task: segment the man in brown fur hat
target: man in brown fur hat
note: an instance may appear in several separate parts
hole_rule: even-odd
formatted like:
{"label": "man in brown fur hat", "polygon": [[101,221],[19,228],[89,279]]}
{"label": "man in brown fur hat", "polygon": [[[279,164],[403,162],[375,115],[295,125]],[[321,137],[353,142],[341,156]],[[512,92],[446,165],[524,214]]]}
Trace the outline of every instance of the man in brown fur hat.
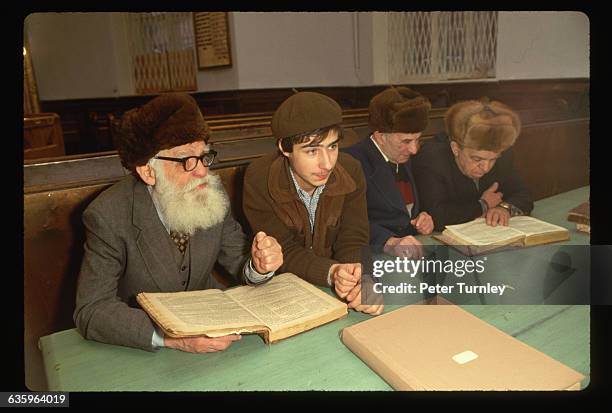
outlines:
{"label": "man in brown fur hat", "polygon": [[170,292],[224,287],[210,275],[215,262],[221,264],[233,278],[235,283],[259,283],[268,280],[283,262],[281,248],[274,238],[260,231],[250,245],[240,226],[231,216],[229,201],[218,176],[209,171],[216,153],[208,147],[209,130],[195,100],[187,94],[165,94],[157,97],[140,108],[127,111],[116,126],[116,143],[123,166],[133,173],[96,197],[84,212],[83,219],[87,234],[84,257],[79,277],[74,318],[77,327],[85,338],[108,343],[151,350],[164,346],[190,352],[212,352],[225,349],[241,336],[175,338],[165,337],[136,302],[135,295],[141,292]]}
{"label": "man in brown fur hat", "polygon": [[243,209],[253,230],[265,231],[278,239],[283,248],[284,262],[281,271],[291,272],[316,285],[332,287],[339,297],[347,301],[349,308],[376,316],[383,311],[384,305],[378,302],[379,296],[361,302],[361,250],[368,245],[368,228],[364,177],[358,162],[338,150],[343,133],[341,126],[342,110],[334,100],[322,94],[310,92],[299,92],[286,99],[275,112],[272,119],[272,129],[279,149],[251,163],[247,169],[244,182]]}
{"label": "man in brown fur hat", "polygon": [[488,225],[507,225],[511,216],[529,214],[534,207],[529,191],[513,168],[511,148],[520,133],[521,124],[518,114],[501,102],[470,100],[457,103],[450,107],[445,116],[446,134],[442,133],[426,144],[415,158],[415,177],[419,186],[422,204],[433,217],[436,230],[442,231],[446,225],[463,223],[484,216]]}
{"label": "man in brown fur hat", "polygon": [[373,97],[369,105],[369,126],[372,134],[369,138],[345,150],[361,162],[367,183],[367,199],[370,228],[370,244],[374,246],[385,246],[385,251],[394,255],[417,258],[423,255],[422,244],[413,236],[417,234],[429,234],[433,229],[432,217],[421,206],[413,174],[412,157],[419,151],[421,135],[428,123],[429,101],[419,93],[406,87],[391,87]]}

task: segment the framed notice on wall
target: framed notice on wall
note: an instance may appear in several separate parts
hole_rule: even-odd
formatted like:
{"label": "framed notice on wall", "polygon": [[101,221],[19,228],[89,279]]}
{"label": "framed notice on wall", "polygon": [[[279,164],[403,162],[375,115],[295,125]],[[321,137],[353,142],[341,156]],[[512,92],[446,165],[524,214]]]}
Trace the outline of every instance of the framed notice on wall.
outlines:
{"label": "framed notice on wall", "polygon": [[227,66],[231,66],[231,54],[229,33],[228,16],[227,12],[193,12],[198,65],[198,69],[207,69]]}

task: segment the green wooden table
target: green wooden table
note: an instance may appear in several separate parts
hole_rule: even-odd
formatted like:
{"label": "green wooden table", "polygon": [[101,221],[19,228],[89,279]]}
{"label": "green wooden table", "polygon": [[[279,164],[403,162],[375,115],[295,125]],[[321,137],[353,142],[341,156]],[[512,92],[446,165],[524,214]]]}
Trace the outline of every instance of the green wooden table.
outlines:
{"label": "green wooden table", "polygon": [[[162,391],[311,390],[392,390],[385,382],[342,344],[339,335],[343,328],[370,317],[351,311],[347,317],[272,345],[266,345],[258,335],[246,335],[224,352],[205,354],[191,354],[169,349],[161,349],[156,353],[84,340],[75,329],[55,333],[41,338],[39,344],[43,356],[49,389],[56,391]],[[590,308],[586,305],[467,305],[462,307],[473,314],[585,375],[582,386],[588,385],[590,369]],[[536,202],[534,216],[570,228],[571,239],[567,243],[588,245],[589,237],[575,231],[573,224],[565,221],[568,210],[588,199],[589,188],[585,187]],[[387,306],[385,311],[391,311],[398,306]]]}

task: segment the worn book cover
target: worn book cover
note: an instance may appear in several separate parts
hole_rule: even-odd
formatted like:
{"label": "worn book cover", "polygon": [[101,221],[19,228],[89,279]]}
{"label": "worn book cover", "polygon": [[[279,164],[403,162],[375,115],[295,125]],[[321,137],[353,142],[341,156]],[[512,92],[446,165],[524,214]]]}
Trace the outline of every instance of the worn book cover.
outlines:
{"label": "worn book cover", "polygon": [[410,305],[343,329],[342,340],[345,345],[396,390],[579,390],[584,376],[554,359],[483,321],[456,305]]}
{"label": "worn book cover", "polygon": [[585,202],[581,204],[570,210],[567,217],[568,221],[574,222],[582,224],[590,225],[590,202]]}
{"label": "worn book cover", "polygon": [[590,234],[590,202],[585,202],[570,210],[567,217],[568,221],[576,223],[576,230],[583,232]]}
{"label": "worn book cover", "polygon": [[139,293],[136,300],[168,337],[179,337],[205,335],[211,337],[216,337],[231,334],[253,333],[260,334],[267,343],[283,339],[345,316],[348,312],[346,304],[291,273],[286,273],[274,276],[268,283],[255,286],[240,286],[223,291],[215,289],[166,293]]}

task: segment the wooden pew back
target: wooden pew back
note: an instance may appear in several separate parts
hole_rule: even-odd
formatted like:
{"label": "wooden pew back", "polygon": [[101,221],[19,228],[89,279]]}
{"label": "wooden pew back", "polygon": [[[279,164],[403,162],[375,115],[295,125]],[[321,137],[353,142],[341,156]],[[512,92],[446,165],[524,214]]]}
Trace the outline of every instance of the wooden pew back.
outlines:
{"label": "wooden pew back", "polygon": [[24,129],[24,138],[23,142],[24,152],[24,159],[30,159],[57,156],[61,156],[65,154],[62,126],[58,115],[54,113],[39,113],[25,115],[23,123]]}
{"label": "wooden pew back", "polygon": [[[85,230],[81,220],[82,214],[91,201],[121,178],[117,178],[100,182],[88,182],[68,188],[48,189],[36,192],[31,192],[24,195],[24,330],[26,382],[31,389],[43,390],[46,386],[42,366],[42,359],[37,347],[38,339],[51,333],[75,327],[72,317],[75,306],[76,286],[82,258],[85,238]],[[241,207],[242,201],[242,182],[247,163],[239,166],[228,167],[215,170],[220,176],[229,196],[233,215],[245,228],[246,221]]]}

